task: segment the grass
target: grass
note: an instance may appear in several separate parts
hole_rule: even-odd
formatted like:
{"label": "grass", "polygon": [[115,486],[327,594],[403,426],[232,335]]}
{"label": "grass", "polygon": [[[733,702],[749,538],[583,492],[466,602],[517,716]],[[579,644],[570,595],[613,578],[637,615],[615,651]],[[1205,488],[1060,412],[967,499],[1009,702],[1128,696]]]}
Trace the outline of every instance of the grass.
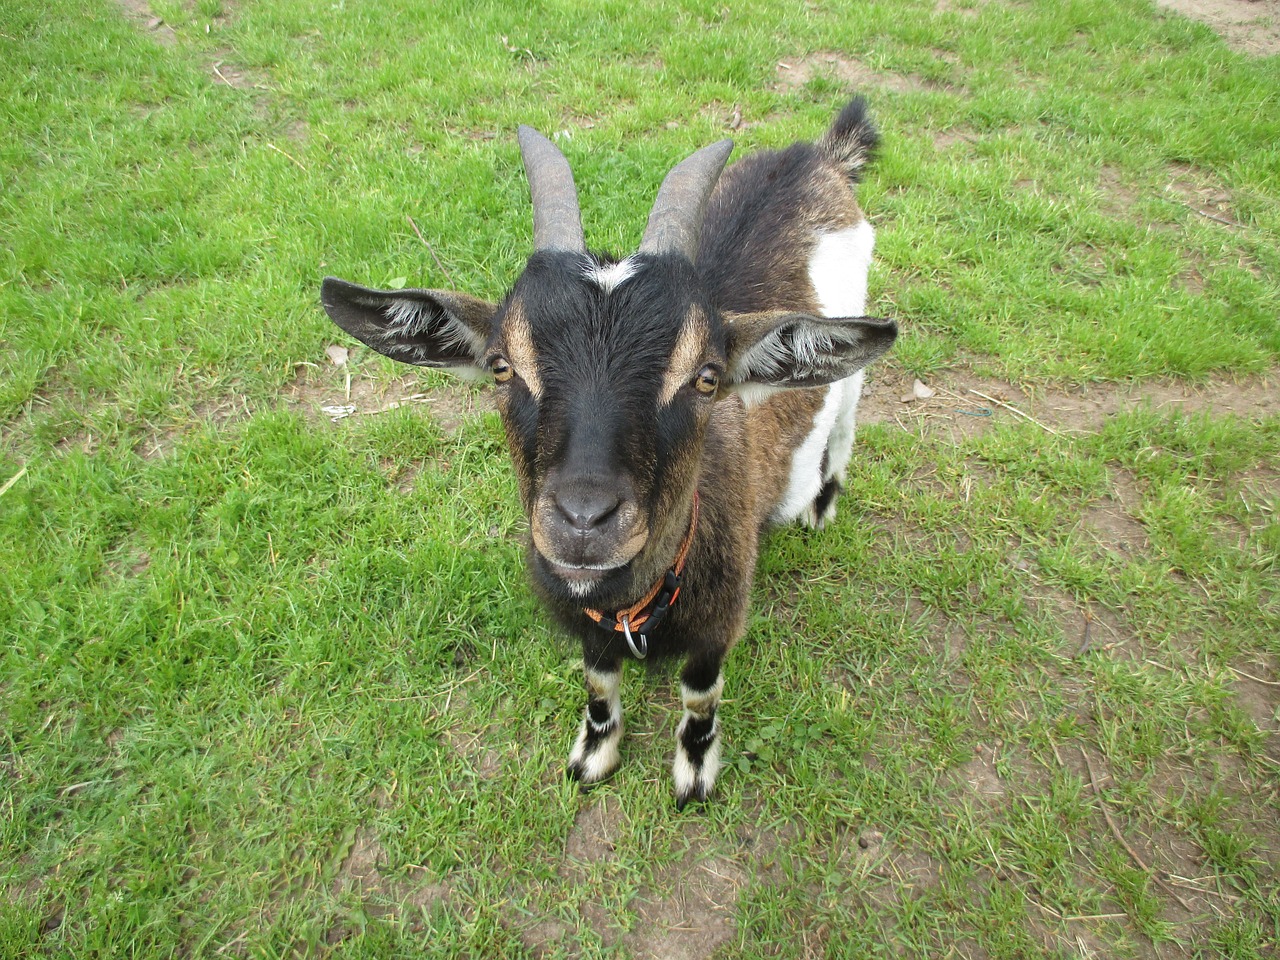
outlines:
{"label": "grass", "polygon": [[[614,4],[217,3],[16,2],[0,10],[0,372],[0,577],[0,956],[650,956],[1269,957],[1280,939],[1280,599],[1280,424],[1274,390],[1280,347],[1280,62],[1235,54],[1205,27],[1139,3]],[[678,703],[671,678],[632,670],[624,695],[630,730],[619,776],[584,797],[562,779],[581,704],[580,669],[523,584],[520,516],[499,426],[474,393],[355,349],[341,371],[323,353],[338,337],[316,303],[319,276],[449,286],[498,297],[529,247],[527,197],[511,132],[519,121],[566,133],[592,245],[633,248],[657,182],[670,164],[740,115],[739,152],[815,136],[854,85],[870,96],[885,144],[859,195],[880,237],[871,296],[905,331],[872,390],[839,520],[822,534],[780,529],[765,541],[749,633],[729,663],[725,769],[714,805],[675,817],[665,771]],[[916,376],[970,400],[897,403]],[[971,399],[965,384],[1036,415],[1039,425]],[[362,413],[332,424],[317,408],[349,397]]]}

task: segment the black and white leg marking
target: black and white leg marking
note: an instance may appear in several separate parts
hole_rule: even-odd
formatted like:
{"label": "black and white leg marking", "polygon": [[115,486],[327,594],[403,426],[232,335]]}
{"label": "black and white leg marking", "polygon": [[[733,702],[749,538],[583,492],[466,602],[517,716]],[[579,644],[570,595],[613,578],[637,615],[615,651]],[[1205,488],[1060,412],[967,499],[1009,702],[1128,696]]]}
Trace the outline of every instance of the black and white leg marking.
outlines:
{"label": "black and white leg marking", "polygon": [[681,688],[684,712],[678,731],[673,774],[678,809],[682,809],[691,800],[704,801],[712,791],[719,768],[720,741],[717,711],[723,687],[723,678],[717,662],[713,671],[693,665],[687,666],[683,672]]}
{"label": "black and white leg marking", "polygon": [[607,668],[585,668],[585,677],[589,698],[579,734],[570,754],[568,772],[571,777],[585,784],[597,782],[606,778],[616,770],[620,761],[620,744],[623,730],[620,694],[621,666],[620,662]]}

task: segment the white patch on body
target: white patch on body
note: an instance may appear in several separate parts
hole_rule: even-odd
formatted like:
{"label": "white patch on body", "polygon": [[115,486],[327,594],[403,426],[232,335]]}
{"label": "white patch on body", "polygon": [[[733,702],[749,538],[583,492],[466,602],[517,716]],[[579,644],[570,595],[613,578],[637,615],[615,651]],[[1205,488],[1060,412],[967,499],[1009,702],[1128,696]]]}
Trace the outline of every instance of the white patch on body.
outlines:
{"label": "white patch on body", "polygon": [[[861,370],[844,380],[831,384],[823,406],[815,416],[813,429],[793,454],[788,489],[770,519],[781,524],[801,516],[809,524],[817,526],[834,516],[834,501],[823,518],[813,515],[813,503],[826,480],[833,478],[843,484],[855,434],[857,408],[865,377]],[[868,275],[874,243],[874,230],[865,219],[856,226],[818,236],[809,263],[809,276],[822,315],[828,317],[861,317],[865,315]],[[821,469],[824,452],[827,456],[826,470]]]}
{"label": "white patch on body", "polygon": [[822,459],[827,447],[827,442],[838,417],[844,393],[844,380],[826,386],[826,395],[823,405],[814,417],[813,428],[792,454],[791,469],[787,488],[782,498],[771,514],[772,522],[780,524],[796,519],[811,507],[821,489],[824,478],[822,474]]}
{"label": "white patch on body", "polygon": [[865,219],[855,226],[819,236],[810,259],[809,277],[815,292],[822,315],[829,317],[859,317],[865,314],[868,275],[874,243],[874,230]]}
{"label": "white patch on body", "polygon": [[613,264],[601,265],[593,262],[589,263],[584,271],[585,278],[599,286],[604,293],[610,293],[623,283],[633,277],[640,267],[640,263],[632,258],[627,258]]}
{"label": "white patch on body", "polygon": [[865,381],[865,370],[860,370],[855,374],[842,382],[845,393],[828,441],[828,462],[825,480],[834,477],[842,486],[845,482],[847,465],[855,436],[856,422],[856,409]]}
{"label": "white patch on body", "polygon": [[717,708],[723,692],[723,674],[718,674],[716,680],[711,687],[705,690],[698,690],[690,687],[682,682],[681,687],[682,704],[686,710],[698,716],[706,716]]}
{"label": "white patch on body", "polygon": [[787,388],[764,384],[748,382],[740,384],[735,384],[731,390],[740,398],[746,408],[751,408]]}

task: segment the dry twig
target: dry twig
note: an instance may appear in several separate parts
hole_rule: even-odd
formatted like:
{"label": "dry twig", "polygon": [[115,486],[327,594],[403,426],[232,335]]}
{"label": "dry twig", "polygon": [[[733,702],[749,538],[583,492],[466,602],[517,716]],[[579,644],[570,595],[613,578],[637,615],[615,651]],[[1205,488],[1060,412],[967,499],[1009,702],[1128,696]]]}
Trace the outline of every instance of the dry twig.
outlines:
{"label": "dry twig", "polygon": [[2,496],[10,490],[27,472],[27,466],[24,464],[14,476],[13,476],[0,487],[0,496]]}
{"label": "dry twig", "polygon": [[421,232],[413,218],[407,215],[407,219],[415,233],[427,248],[430,254],[438,267],[451,287],[455,285],[449,273],[440,260],[432,247]]}
{"label": "dry twig", "polygon": [[970,388],[968,392],[1008,410],[1018,416],[1036,425],[1055,436],[1062,437],[1062,434],[1032,417],[1019,409],[1003,401],[997,399],[979,391]]}
{"label": "dry twig", "polygon": [[305,172],[307,172],[307,167],[300,161],[287,152],[268,142],[267,147],[284,156]]}
{"label": "dry twig", "polygon": [[228,86],[234,88],[235,85],[223,75],[219,68],[222,62],[220,61],[212,64],[212,68],[217,77]]}
{"label": "dry twig", "polygon": [[[1231,667],[1232,672],[1239,676],[1258,683],[1269,686],[1280,686],[1280,682],[1267,680],[1257,677],[1233,667]],[[0,489],[1,495],[8,486],[8,485],[4,489]]]}
{"label": "dry twig", "polygon": [[1192,912],[1192,909],[1170,884],[1162,879],[1156,870],[1148,866],[1123,836],[1111,815],[1099,789],[1091,761],[1086,751],[1082,747],[1080,751],[1089,774],[1091,787],[1106,821],[1114,836],[1141,870],[1146,873],[1188,912]]}

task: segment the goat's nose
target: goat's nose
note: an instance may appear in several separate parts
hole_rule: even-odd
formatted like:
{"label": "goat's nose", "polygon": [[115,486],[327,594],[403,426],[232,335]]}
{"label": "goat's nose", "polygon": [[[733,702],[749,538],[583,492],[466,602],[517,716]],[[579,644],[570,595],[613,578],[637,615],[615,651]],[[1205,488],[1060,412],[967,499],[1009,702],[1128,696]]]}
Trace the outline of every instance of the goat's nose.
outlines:
{"label": "goat's nose", "polygon": [[554,499],[558,511],[576,531],[587,533],[604,524],[619,508],[621,501],[616,495],[606,491],[595,491],[571,492],[558,492]]}

